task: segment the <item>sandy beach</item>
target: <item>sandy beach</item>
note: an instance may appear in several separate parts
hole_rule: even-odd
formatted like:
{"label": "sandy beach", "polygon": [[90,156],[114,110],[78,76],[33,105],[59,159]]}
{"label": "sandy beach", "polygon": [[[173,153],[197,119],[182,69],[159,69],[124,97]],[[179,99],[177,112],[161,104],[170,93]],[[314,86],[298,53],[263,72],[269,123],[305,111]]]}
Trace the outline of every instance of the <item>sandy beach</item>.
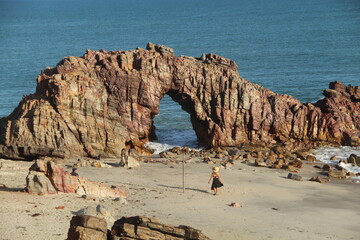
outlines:
{"label": "sandy beach", "polygon": [[[117,167],[117,159],[102,160],[114,166],[110,168],[81,167],[77,170],[80,175],[94,181],[102,182],[108,185],[124,186],[128,193],[127,203],[110,199],[85,199],[76,194],[31,195],[21,190],[26,186],[25,178],[32,162],[1,160],[0,183],[8,187],[0,189],[0,220],[0,239],[66,239],[71,217],[84,208],[93,209],[100,204],[116,219],[125,216],[141,215],[156,218],[162,222],[177,225],[188,225],[198,229],[212,239],[242,240],[275,239],[359,239],[360,231],[358,224],[360,213],[358,200],[360,199],[360,185],[348,180],[334,181],[324,184],[307,181],[310,177],[319,175],[314,165],[323,165],[319,162],[307,163],[299,173],[303,178],[303,182],[287,179],[288,171],[280,169],[259,168],[238,161],[229,169],[221,169],[220,174],[225,186],[220,189],[220,194],[215,197],[212,193],[208,182],[213,165],[202,163],[200,159],[195,159],[185,165],[185,194],[182,188],[182,164],[170,163],[142,163],[139,169],[128,169]],[[236,208],[228,206],[233,202],[241,203],[242,207]],[[63,167],[69,172],[71,163],[62,163]]]}

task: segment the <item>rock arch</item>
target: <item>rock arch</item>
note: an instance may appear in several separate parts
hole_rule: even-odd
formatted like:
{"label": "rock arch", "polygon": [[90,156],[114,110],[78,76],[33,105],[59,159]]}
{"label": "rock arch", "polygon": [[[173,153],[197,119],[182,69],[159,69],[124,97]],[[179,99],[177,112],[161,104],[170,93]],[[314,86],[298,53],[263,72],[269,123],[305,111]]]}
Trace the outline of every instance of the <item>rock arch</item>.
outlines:
{"label": "rock arch", "polygon": [[[155,133],[153,138],[150,132],[149,139],[150,141],[154,141],[155,145],[160,144],[174,145],[178,144],[181,146],[195,147],[195,146],[199,147],[199,143],[191,121],[191,116],[188,111],[184,110],[180,104],[173,99],[169,94],[165,94],[160,102],[159,110],[159,114],[154,117],[153,122]],[[150,148],[151,148],[152,144],[149,144]]]}
{"label": "rock arch", "polygon": [[127,145],[141,150],[144,144],[154,134],[153,119],[158,112],[160,101],[164,94],[168,94],[191,115],[191,121],[200,142],[208,146],[232,146],[255,145],[267,146],[278,144],[296,146],[312,146],[322,144],[336,144],[359,145],[360,127],[360,87],[347,87],[338,82],[331,83],[330,88],[324,91],[325,98],[314,104],[309,103],[303,104],[290,96],[277,94],[258,85],[241,78],[237,71],[237,66],[235,62],[214,54],[204,54],[198,58],[182,56],[176,57],[172,49],[165,46],[148,43],[146,49],[138,49],[131,51],[88,51],[81,57],[66,57],[56,67],[43,70],[37,78],[37,88],[35,93],[23,98],[18,107],[8,117],[0,119],[0,153],[2,157],[19,159],[43,156],[69,157],[82,156],[119,156],[121,149]]}

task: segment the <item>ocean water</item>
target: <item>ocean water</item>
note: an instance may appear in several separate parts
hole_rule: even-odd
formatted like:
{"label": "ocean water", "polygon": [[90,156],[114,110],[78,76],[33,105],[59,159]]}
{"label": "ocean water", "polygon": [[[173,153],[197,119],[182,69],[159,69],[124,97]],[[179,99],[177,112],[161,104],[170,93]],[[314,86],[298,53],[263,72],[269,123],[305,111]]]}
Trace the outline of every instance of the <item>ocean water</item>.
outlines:
{"label": "ocean water", "polygon": [[[173,48],[177,55],[199,56],[203,53],[214,53],[235,60],[239,67],[240,75],[248,80],[259,84],[273,91],[294,96],[304,102],[313,102],[322,98],[322,91],[327,88],[329,82],[337,80],[347,84],[360,85],[360,0],[252,0],[106,0],[102,1],[86,0],[0,0],[0,117],[11,113],[23,96],[34,92],[36,86],[35,77],[47,66],[54,66],[65,56],[82,56],[86,49],[127,50],[145,46],[149,42],[163,44]],[[167,96],[161,101],[160,114],[154,119],[159,139],[157,143],[151,143],[155,148],[160,149],[176,145],[197,147],[197,141],[187,114]]]}

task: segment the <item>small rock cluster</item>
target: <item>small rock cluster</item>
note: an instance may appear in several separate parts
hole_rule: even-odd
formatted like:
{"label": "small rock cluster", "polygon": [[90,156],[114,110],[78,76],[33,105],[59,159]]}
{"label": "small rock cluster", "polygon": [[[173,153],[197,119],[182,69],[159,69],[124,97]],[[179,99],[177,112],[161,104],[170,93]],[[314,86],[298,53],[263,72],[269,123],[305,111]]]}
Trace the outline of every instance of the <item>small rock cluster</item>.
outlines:
{"label": "small rock cluster", "polygon": [[85,215],[79,215],[73,217],[70,223],[67,240],[108,240],[106,239],[115,240],[148,239],[157,240],[211,240],[204,235],[201,231],[184,225],[176,226],[164,224],[153,218],[149,218],[140,216],[128,217],[123,217],[115,222],[110,231],[107,228],[106,220],[103,218]]}
{"label": "small rock cluster", "polygon": [[[332,179],[344,179],[350,177],[356,176],[360,176],[360,173],[354,174],[356,173],[349,172],[340,165],[340,163],[348,164],[352,164],[354,166],[359,166],[360,162],[360,157],[354,154],[351,154],[347,159],[346,161],[342,160],[337,164],[333,165],[327,164],[322,165],[324,166],[318,166],[316,165],[315,167],[322,170],[324,175],[328,177],[328,179],[324,179],[324,178],[319,176],[313,177],[309,180],[311,181],[315,181],[321,183],[326,183]],[[330,158],[330,160],[335,161],[338,159],[334,156]]]}
{"label": "small rock cluster", "polygon": [[[256,166],[257,167],[264,167],[276,169],[283,169],[288,171],[291,173],[298,173],[303,167],[304,163],[311,163],[319,161],[312,155],[313,151],[312,149],[306,149],[291,152],[280,146],[276,146],[276,147],[265,149],[261,147],[260,148],[250,147],[241,148],[231,147],[215,147],[198,151],[192,150],[186,147],[176,147],[160,153],[160,157],[167,158],[166,163],[171,162],[177,163],[177,160],[181,160],[183,155],[193,157],[202,158],[203,163],[212,164],[218,164],[225,168],[229,168],[234,165],[235,161],[240,160],[244,163]],[[326,172],[327,179],[320,176],[316,176],[309,179],[311,181],[322,183],[327,183],[330,178],[345,179],[343,178],[359,175],[347,171],[338,164],[333,167],[325,163],[321,168]],[[352,153],[347,159],[347,161],[339,161],[345,163],[349,163],[355,166],[360,166],[360,157]],[[289,174],[288,178],[295,180],[301,181],[302,177],[295,174]],[[331,160],[336,160],[336,157],[332,157]],[[147,161],[151,163],[156,161]]]}
{"label": "small rock cluster", "polygon": [[165,158],[177,158],[181,155],[188,155],[196,157],[200,157],[200,152],[193,149],[189,149],[188,147],[174,147],[170,149],[162,152],[159,155],[160,157]]}
{"label": "small rock cluster", "polygon": [[288,152],[284,149],[280,149],[279,147],[271,149],[255,148],[244,148],[242,149],[234,147],[215,147],[208,149],[204,149],[199,151],[191,150],[186,147],[183,148],[179,147],[176,147],[160,153],[160,157],[167,158],[168,161],[179,159],[184,155],[192,157],[198,157],[202,158],[204,163],[211,164],[220,164],[225,168],[229,168],[234,165],[235,161],[240,160],[244,163],[250,164],[254,163],[255,166],[260,167],[266,167],[278,169],[286,169],[290,172],[296,172],[303,167],[303,160],[310,162],[318,161],[312,154],[310,150],[306,151]]}

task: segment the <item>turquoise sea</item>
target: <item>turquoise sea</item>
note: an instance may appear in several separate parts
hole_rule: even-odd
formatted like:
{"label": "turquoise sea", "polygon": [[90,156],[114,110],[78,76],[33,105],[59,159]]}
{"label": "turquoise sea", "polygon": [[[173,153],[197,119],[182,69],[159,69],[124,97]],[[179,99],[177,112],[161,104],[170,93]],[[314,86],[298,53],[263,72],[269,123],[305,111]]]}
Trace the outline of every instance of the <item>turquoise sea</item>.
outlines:
{"label": "turquoise sea", "polygon": [[[0,116],[7,116],[15,108],[22,97],[35,91],[35,77],[47,66],[54,66],[65,56],[82,56],[86,49],[127,50],[145,46],[149,42],[163,44],[173,48],[177,55],[199,56],[203,53],[214,53],[235,60],[239,67],[240,75],[248,80],[259,84],[273,91],[294,96],[304,102],[313,102],[322,98],[322,90],[327,88],[329,82],[337,80],[347,84],[360,85],[360,1],[356,0],[177,0],[107,0],[101,1],[83,0],[0,0]],[[196,139],[187,113],[183,111],[168,96],[162,100],[160,113],[155,119],[160,145],[196,145]]]}

